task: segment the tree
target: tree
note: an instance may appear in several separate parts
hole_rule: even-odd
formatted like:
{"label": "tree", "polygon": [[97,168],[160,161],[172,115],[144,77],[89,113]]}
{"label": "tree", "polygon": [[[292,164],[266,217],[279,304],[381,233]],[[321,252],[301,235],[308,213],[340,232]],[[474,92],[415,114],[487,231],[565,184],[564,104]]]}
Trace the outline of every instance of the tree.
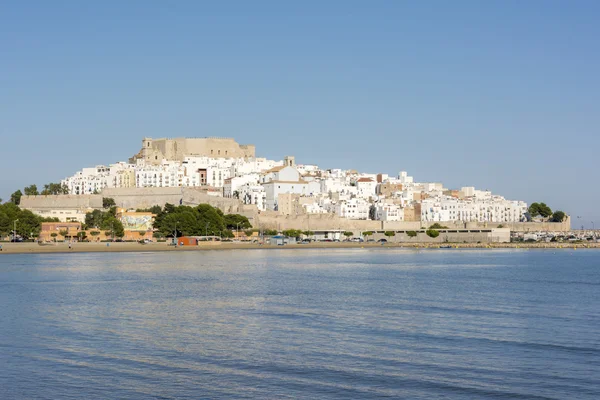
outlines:
{"label": "tree", "polygon": [[81,231],[77,233],[77,238],[78,236],[79,241],[83,241],[87,237],[86,232],[82,231]]}
{"label": "tree", "polygon": [[21,190],[18,190],[13,193],[12,193],[10,198],[10,202],[16,205],[19,205],[20,203],[21,198],[23,194],[22,194]]}
{"label": "tree", "polygon": [[248,229],[252,227],[247,217],[237,214],[229,214],[224,216],[224,222],[227,229]]}
{"label": "tree", "polygon": [[448,229],[448,227],[447,226],[443,226],[440,224],[436,222],[437,223],[432,224],[429,228],[430,229]]}
{"label": "tree", "polygon": [[373,205],[371,205],[369,209],[369,219],[372,220],[376,220],[376,207]]}
{"label": "tree", "polygon": [[68,230],[62,229],[64,230],[59,230],[59,234],[64,238],[66,238],[68,235]]}
{"label": "tree", "polygon": [[44,190],[40,193],[43,195],[55,195],[68,194],[69,192],[68,188],[66,185],[62,185],[59,183],[50,183],[44,185]]}
{"label": "tree", "polygon": [[95,237],[96,236],[100,235],[101,232],[99,231],[92,231],[91,230],[90,235]]}
{"label": "tree", "polygon": [[384,234],[386,237],[391,237],[395,236],[395,232],[393,231],[385,231]]}
{"label": "tree", "polygon": [[532,218],[533,217],[540,216],[547,218],[551,216],[552,214],[552,210],[544,203],[537,203],[535,202],[530,205],[528,211]]}
{"label": "tree", "polygon": [[427,235],[432,238],[437,238],[439,235],[439,231],[438,231],[434,229],[428,229],[426,232]]}
{"label": "tree", "polygon": [[347,231],[346,231],[342,234],[348,238],[352,236],[353,236],[353,232]]}
{"label": "tree", "polygon": [[244,233],[246,236],[252,236],[254,232],[253,230],[249,229],[250,230],[245,230]]}
{"label": "tree", "polygon": [[31,185],[24,188],[24,194],[29,196],[34,195],[38,195],[39,193],[36,185],[34,184]]}
{"label": "tree", "polygon": [[56,241],[56,237],[59,235],[55,232],[53,232],[49,235],[54,239],[52,240]]}
{"label": "tree", "polygon": [[540,203],[539,208],[539,212],[542,217],[547,218],[551,216],[552,214],[552,210],[544,203]]}
{"label": "tree", "polygon": [[141,235],[141,237],[145,236],[146,232],[144,231],[140,231],[138,233],[140,237]]}
{"label": "tree", "polygon": [[278,234],[278,231],[273,229],[266,229],[265,231],[264,229],[264,234],[268,236],[274,236]]}
{"label": "tree", "polygon": [[288,237],[292,237],[296,238],[300,236],[302,233],[302,231],[294,229],[287,229],[289,230],[285,230],[281,233],[284,233],[282,234]]}
{"label": "tree", "polygon": [[417,236],[417,232],[415,231],[407,231],[406,234],[408,237],[412,238]]}
{"label": "tree", "polygon": [[566,215],[563,211],[557,210],[552,215],[551,222],[563,222],[566,217]]}
{"label": "tree", "polygon": [[368,237],[368,236],[372,236],[373,234],[373,232],[371,231],[365,231],[364,233],[363,231],[363,236]]}
{"label": "tree", "polygon": [[116,206],[115,200],[112,198],[104,198],[103,196],[102,200],[103,208],[105,209],[110,208]]}
{"label": "tree", "polygon": [[301,233],[305,236],[310,236],[314,235],[314,232],[309,230],[306,230]]}
{"label": "tree", "polygon": [[528,211],[532,218],[540,215],[539,210],[539,205],[536,201],[529,206]]}

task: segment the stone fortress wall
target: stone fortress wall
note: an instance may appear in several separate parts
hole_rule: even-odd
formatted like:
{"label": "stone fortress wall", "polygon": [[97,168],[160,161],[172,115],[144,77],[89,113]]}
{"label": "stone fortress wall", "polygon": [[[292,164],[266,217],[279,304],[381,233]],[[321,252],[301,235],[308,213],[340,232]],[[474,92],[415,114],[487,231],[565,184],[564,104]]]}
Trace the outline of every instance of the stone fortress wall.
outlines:
{"label": "stone fortress wall", "polygon": [[[209,204],[220,209],[225,213],[238,213],[248,217],[254,227],[264,229],[295,229],[316,231],[341,230],[354,232],[371,231],[397,231],[418,230],[431,226],[434,222],[393,222],[344,219],[332,214],[281,215],[274,211],[259,212],[254,205],[245,205],[236,199],[209,195],[206,189],[191,187],[175,187],[155,188],[106,188],[98,195],[21,196],[21,207],[37,213],[42,211],[64,209],[77,210],[102,209],[102,197],[113,198],[117,206],[129,209],[139,209],[148,208],[154,205],[164,206],[166,204],[195,206],[199,204]],[[512,231],[524,232],[551,231],[558,232],[571,230],[569,217],[561,223],[516,223],[438,222],[452,230],[483,230],[498,229],[499,225]]]}
{"label": "stone fortress wall", "polygon": [[232,138],[204,137],[206,138],[161,138],[157,139],[147,138],[143,138],[141,151],[129,160],[134,163],[136,158],[142,158],[148,163],[159,164],[163,159],[170,160],[183,161],[186,156],[202,156],[218,158],[251,158],[255,157],[255,145],[243,145],[239,144]]}

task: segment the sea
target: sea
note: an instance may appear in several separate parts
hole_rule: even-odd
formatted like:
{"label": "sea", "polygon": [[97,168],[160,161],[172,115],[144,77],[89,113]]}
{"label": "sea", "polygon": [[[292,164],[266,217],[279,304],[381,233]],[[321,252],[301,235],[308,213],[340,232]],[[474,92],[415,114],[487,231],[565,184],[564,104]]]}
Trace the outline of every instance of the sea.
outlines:
{"label": "sea", "polygon": [[600,399],[600,250],[393,249],[384,247],[372,249],[275,249],[137,253],[91,253],[0,255],[0,399],[513,399]]}

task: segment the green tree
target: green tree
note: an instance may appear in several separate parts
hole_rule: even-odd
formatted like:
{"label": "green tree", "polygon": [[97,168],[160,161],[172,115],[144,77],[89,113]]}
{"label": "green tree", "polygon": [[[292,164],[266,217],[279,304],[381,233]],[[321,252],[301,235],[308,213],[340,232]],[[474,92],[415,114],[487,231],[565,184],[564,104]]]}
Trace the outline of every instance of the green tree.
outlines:
{"label": "green tree", "polygon": [[432,238],[437,238],[439,235],[439,231],[438,231],[434,229],[428,229],[426,232],[427,235]]}
{"label": "green tree", "polygon": [[342,234],[348,238],[352,236],[353,236],[353,232],[347,231],[346,231]]}
{"label": "green tree", "polygon": [[59,230],[58,234],[59,233],[63,238],[66,238],[68,235],[68,230],[66,230],[62,229],[64,230]]}
{"label": "green tree", "polygon": [[436,222],[437,223],[432,224],[429,228],[430,229],[448,229],[448,227],[446,226],[444,226]]}
{"label": "green tree", "polygon": [[12,222],[8,215],[2,210],[0,210],[0,237],[4,237],[4,236],[8,235],[11,230],[11,222]]}
{"label": "green tree", "polygon": [[417,236],[417,232],[415,231],[407,231],[406,234],[408,237],[412,238]]}
{"label": "green tree", "polygon": [[86,233],[86,232],[81,231],[77,233],[77,238],[78,236],[79,241],[81,241],[85,240],[87,236]]}
{"label": "green tree", "polygon": [[12,193],[10,198],[10,202],[16,205],[19,205],[20,203],[21,198],[23,194],[22,194],[21,190],[18,190],[13,193]]}
{"label": "green tree", "polygon": [[537,203],[535,202],[530,205],[528,211],[532,218],[533,217],[541,216],[545,218],[549,218],[552,214],[552,210],[544,203]]}
{"label": "green tree", "polygon": [[59,235],[55,232],[53,232],[49,235],[54,239],[52,240],[56,241],[56,237]]}
{"label": "green tree", "polygon": [[104,198],[103,196],[102,200],[102,204],[104,209],[106,209],[117,206],[116,205],[115,200],[112,198]]}
{"label": "green tree", "polygon": [[395,236],[395,232],[393,231],[385,231],[384,234],[386,237],[391,237]]}
{"label": "green tree", "polygon": [[244,231],[245,235],[249,237],[253,235],[254,231],[250,229],[248,230],[246,230]]}
{"label": "green tree", "polygon": [[296,238],[300,236],[302,233],[302,231],[294,229],[283,230],[282,234],[288,237],[292,237]]}
{"label": "green tree", "polygon": [[371,231],[365,231],[364,233],[363,231],[363,236],[368,237],[368,236],[372,236],[373,234],[373,232]]}
{"label": "green tree", "polygon": [[539,209],[539,205],[536,201],[529,206],[528,211],[531,217],[536,217],[540,215]]}
{"label": "green tree", "polygon": [[247,217],[237,214],[229,214],[224,216],[224,222],[227,229],[235,230],[240,229],[248,229],[252,227]]}
{"label": "green tree", "polygon": [[145,231],[141,231],[137,233],[140,234],[138,235],[142,237],[145,236],[146,232]]}
{"label": "green tree", "polygon": [[551,222],[563,222],[566,217],[566,215],[563,211],[557,210],[552,215]]}
{"label": "green tree", "polygon": [[43,195],[55,195],[68,194],[68,188],[66,185],[62,185],[59,183],[51,183],[43,185],[45,186],[41,193]]}
{"label": "green tree", "polygon": [[265,229],[264,231],[264,235],[270,236],[274,236],[278,234],[278,231],[273,229]]}
{"label": "green tree", "polygon": [[552,210],[544,203],[540,203],[539,208],[539,212],[542,217],[547,218],[551,216],[552,214]]}
{"label": "green tree", "polygon": [[99,231],[90,231],[90,235],[94,237],[98,236],[98,234],[99,236],[101,232]]}
{"label": "green tree", "polygon": [[309,230],[306,230],[302,232],[303,235],[308,237],[309,236],[315,235],[314,234],[314,232]]}
{"label": "green tree", "polygon": [[31,185],[24,188],[24,194],[30,196],[38,195],[39,193],[36,185],[34,184]]}

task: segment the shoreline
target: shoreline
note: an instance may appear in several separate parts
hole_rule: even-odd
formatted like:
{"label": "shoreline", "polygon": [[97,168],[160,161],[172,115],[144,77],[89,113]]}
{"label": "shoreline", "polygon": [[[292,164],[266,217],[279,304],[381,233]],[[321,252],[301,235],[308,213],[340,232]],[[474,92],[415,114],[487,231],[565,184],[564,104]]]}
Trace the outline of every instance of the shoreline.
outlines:
{"label": "shoreline", "polygon": [[70,250],[67,243],[58,243],[40,246],[36,243],[1,243],[2,247],[0,254],[33,254],[60,253],[121,252],[149,252],[227,250],[262,249],[272,250],[307,249],[382,249],[386,248],[429,249],[596,249],[600,248],[600,243],[595,242],[587,243],[561,243],[557,242],[545,243],[430,243],[387,243],[383,245],[379,243],[333,242],[320,242],[305,244],[287,244],[283,246],[267,245],[262,245],[254,243],[203,243],[196,246],[169,246],[165,243],[156,243],[142,244],[135,242],[113,242],[108,246],[104,243],[74,243]]}

